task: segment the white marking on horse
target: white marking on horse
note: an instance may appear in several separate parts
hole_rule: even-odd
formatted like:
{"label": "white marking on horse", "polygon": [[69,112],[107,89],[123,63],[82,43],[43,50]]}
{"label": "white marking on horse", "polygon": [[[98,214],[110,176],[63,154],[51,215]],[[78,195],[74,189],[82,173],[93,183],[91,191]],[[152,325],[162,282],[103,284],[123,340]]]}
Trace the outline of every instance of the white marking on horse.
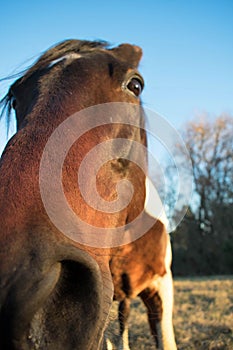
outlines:
{"label": "white marking on horse", "polygon": [[161,322],[157,323],[156,326],[158,336],[159,350],[177,350],[175,339],[172,320],[173,306],[173,284],[172,275],[170,267],[172,256],[170,238],[168,235],[167,249],[165,258],[166,274],[163,276],[155,279],[153,283],[158,291],[159,296],[161,300],[162,306],[162,317]]}
{"label": "white marking on horse", "polygon": [[119,340],[118,349],[119,350],[130,350],[129,343],[128,329],[128,325],[126,325],[122,335]]}
{"label": "white marking on horse", "polygon": [[72,61],[76,59],[78,59],[82,57],[83,56],[77,53],[69,53],[71,54],[67,54],[50,62],[48,66],[48,68],[51,68],[55,65],[64,60],[68,60]]}
{"label": "white marking on horse", "polygon": [[175,340],[172,322],[173,299],[173,285],[171,272],[170,271],[165,274],[166,275],[161,278],[159,282],[159,288],[158,292],[161,299],[163,311],[162,315],[161,326],[161,336],[162,344],[160,345],[161,349],[167,350],[165,349],[170,349],[174,350],[177,349],[176,345]]}
{"label": "white marking on horse", "polygon": [[155,218],[160,220],[164,225],[167,230],[167,228],[169,223],[165,212],[163,204],[157,191],[150,179],[146,176],[146,192],[145,207],[145,211],[151,216]]}
{"label": "white marking on horse", "polygon": [[104,350],[113,350],[114,349],[113,345],[109,339],[107,337],[106,342],[106,349]]}

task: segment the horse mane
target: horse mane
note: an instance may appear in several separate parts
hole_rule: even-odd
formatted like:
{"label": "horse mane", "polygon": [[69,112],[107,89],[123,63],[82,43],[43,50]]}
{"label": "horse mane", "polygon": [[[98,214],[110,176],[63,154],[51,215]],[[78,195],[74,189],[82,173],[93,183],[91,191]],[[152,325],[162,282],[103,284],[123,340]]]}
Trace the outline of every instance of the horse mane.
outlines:
{"label": "horse mane", "polygon": [[0,121],[4,115],[6,116],[7,136],[9,135],[9,130],[11,118],[12,106],[12,102],[13,96],[11,91],[13,86],[16,86],[27,80],[27,79],[35,73],[41,71],[47,67],[51,62],[58,59],[67,54],[76,53],[81,53],[88,52],[109,47],[109,43],[101,40],[95,41],[82,40],[68,39],[70,40],[65,40],[53,46],[49,49],[44,52],[34,64],[26,69],[18,73],[7,77],[0,80],[1,81],[10,79],[14,78],[18,78],[9,88],[8,92],[0,101],[0,107],[1,111],[0,116]]}

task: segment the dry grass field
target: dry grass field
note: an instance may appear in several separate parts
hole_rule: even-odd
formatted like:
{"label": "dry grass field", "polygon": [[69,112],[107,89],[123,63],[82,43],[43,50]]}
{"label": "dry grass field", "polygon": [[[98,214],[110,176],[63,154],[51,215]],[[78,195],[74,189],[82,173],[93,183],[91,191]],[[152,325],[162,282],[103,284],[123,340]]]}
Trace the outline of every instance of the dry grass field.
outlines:
{"label": "dry grass field", "polygon": [[[202,278],[176,279],[174,283],[175,295],[174,322],[175,332],[178,348],[180,350],[233,350],[233,276],[228,277],[220,277]],[[132,350],[154,350],[153,340],[150,335],[146,314],[144,306],[139,299],[135,299],[132,304],[129,322],[129,331],[130,345]],[[114,344],[117,344],[118,325],[117,318],[117,303],[114,304],[111,314],[111,321],[108,332],[108,336]]]}

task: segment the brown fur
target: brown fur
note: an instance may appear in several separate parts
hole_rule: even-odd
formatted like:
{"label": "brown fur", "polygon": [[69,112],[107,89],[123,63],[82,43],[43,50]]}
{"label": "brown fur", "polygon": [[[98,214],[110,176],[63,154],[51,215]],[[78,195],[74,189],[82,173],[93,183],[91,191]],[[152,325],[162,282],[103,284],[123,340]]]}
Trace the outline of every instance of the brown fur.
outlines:
{"label": "brown fur", "polygon": [[[139,239],[132,243],[121,247],[114,253],[110,262],[110,266],[113,277],[114,287],[114,295],[116,300],[121,301],[127,298],[134,298],[150,285],[153,280],[155,275],[162,276],[165,274],[166,270],[164,261],[166,252],[167,238],[166,232],[163,225],[160,221],[157,221],[153,227],[144,235]],[[124,284],[122,280],[122,275],[127,276],[129,286],[128,290],[124,290]]]}
{"label": "brown fur", "polygon": [[[112,255],[110,262],[110,267],[112,275],[114,287],[114,299],[119,302],[118,316],[120,329],[118,350],[128,350],[128,328],[127,323],[130,312],[130,301],[134,298],[138,296],[142,299],[147,309],[148,319],[152,336],[154,337],[156,349],[169,350],[176,350],[172,322],[172,282],[170,268],[170,262],[166,263],[167,248],[169,245],[169,237],[166,232],[164,225],[158,220],[157,220],[150,230],[139,239],[132,243],[118,248]],[[168,296],[169,300],[166,300],[166,293],[164,293],[163,280],[165,281],[165,288],[169,288]],[[164,302],[168,304],[167,310],[163,310]],[[143,220],[150,220],[149,216]],[[158,330],[161,326],[161,332]]]}
{"label": "brown fur", "polygon": [[[121,89],[130,72],[136,72],[141,55],[141,49],[127,44],[108,50],[106,43],[70,40],[62,43],[49,50],[20,78],[11,87],[8,94],[3,100],[8,111],[13,100],[16,107],[16,115],[18,131],[7,145],[0,162],[0,293],[0,348],[5,350],[52,349],[66,349],[95,350],[100,348],[112,297],[110,266],[115,290],[115,298],[122,300],[133,297],[142,292],[148,285],[154,274],[163,275],[165,271],[164,259],[167,237],[162,224],[158,221],[148,233],[134,243],[114,249],[95,248],[87,247],[69,239],[52,224],[42,203],[39,186],[39,168],[42,155],[46,142],[56,127],[74,113],[93,105],[109,102],[129,102],[136,105],[140,105],[140,99]],[[145,195],[145,175],[135,164],[123,159],[110,161],[101,168],[98,174],[97,188],[101,196],[110,202],[116,198],[116,184],[122,179],[130,180],[136,190],[130,204],[123,210],[115,214],[106,214],[89,207],[83,200],[77,185],[77,172],[80,164],[86,153],[102,141],[121,137],[137,141],[146,146],[145,132],[139,128],[118,124],[98,127],[84,134],[71,148],[65,160],[62,174],[64,193],[69,204],[77,215],[90,224],[99,227],[117,227],[133,220],[144,209]],[[81,54],[82,58],[70,60],[61,60],[50,67],[51,62],[71,53]],[[141,115],[138,125],[143,127],[144,121]]]}
{"label": "brown fur", "polygon": [[[1,158],[0,199],[0,238],[1,242],[0,257],[0,349],[95,349],[99,348],[110,302],[112,297],[109,269],[110,250],[86,247],[68,239],[49,220],[40,197],[39,182],[39,166],[43,150],[48,139],[55,128],[70,115],[89,106],[112,101],[129,102],[139,104],[139,99],[121,89],[121,85],[130,71],[135,71],[141,56],[141,49],[127,44],[111,50],[99,43],[68,41],[46,52],[30,70],[14,83],[5,99],[6,103],[10,104],[12,99],[16,99],[16,113],[18,132],[9,142]],[[64,191],[68,201],[76,213],[88,221],[104,227],[108,226],[113,227],[124,224],[130,207],[115,215],[108,215],[95,211],[83,203],[78,188],[75,188],[77,167],[89,149],[110,136],[114,138],[123,133],[125,137],[145,142],[139,129],[118,125],[115,129],[110,127],[101,127],[89,132],[73,145],[65,161],[63,175]],[[133,178],[138,171],[132,164],[125,165],[110,162],[99,172],[99,192],[110,201],[115,195],[115,185],[120,178]],[[70,62],[62,61],[50,68],[49,63],[68,53],[81,53],[83,57]],[[143,196],[138,204],[138,208],[143,208]],[[109,184],[111,191],[106,192],[106,180]]]}

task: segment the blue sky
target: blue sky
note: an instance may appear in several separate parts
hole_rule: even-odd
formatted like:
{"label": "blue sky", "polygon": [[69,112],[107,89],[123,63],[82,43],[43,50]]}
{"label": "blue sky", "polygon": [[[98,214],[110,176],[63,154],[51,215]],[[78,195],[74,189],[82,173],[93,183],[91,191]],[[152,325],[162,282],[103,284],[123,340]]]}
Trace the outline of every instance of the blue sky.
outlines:
{"label": "blue sky", "polygon": [[[180,0],[116,1],[68,1],[44,1],[14,0],[1,3],[0,31],[1,35],[0,79],[15,71],[19,71],[31,63],[28,59],[33,58],[55,43],[67,38],[90,39],[103,39],[115,44],[127,42],[139,45],[143,48],[144,54],[140,69],[147,84],[143,94],[143,101],[145,106],[164,115],[173,125],[179,128],[186,121],[203,112],[208,113],[212,116],[225,112],[233,114],[233,0],[184,1]],[[0,153],[6,141],[4,124],[0,123]],[[0,87],[0,95],[4,95],[10,82],[1,82]]]}

